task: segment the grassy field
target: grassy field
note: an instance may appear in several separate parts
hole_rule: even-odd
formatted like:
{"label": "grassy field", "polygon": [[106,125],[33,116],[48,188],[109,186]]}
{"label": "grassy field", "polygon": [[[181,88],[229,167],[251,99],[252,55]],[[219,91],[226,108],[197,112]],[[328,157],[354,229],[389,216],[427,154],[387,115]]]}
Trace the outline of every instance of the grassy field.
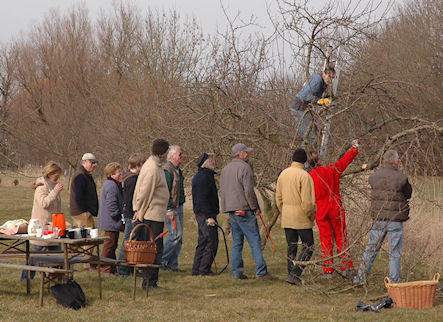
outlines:
{"label": "grassy field", "polygon": [[[306,284],[298,288],[285,283],[286,271],[285,253],[286,247],[283,230],[278,226],[273,229],[272,234],[277,250],[275,256],[268,246],[264,253],[270,273],[279,277],[279,281],[233,280],[229,270],[217,277],[192,277],[190,273],[197,236],[195,221],[188,201],[186,205],[184,244],[180,259],[181,268],[186,269],[187,273],[160,272],[159,284],[166,289],[151,291],[147,299],[139,286],[136,302],[132,301],[132,279],[107,276],[103,278],[103,300],[99,300],[96,273],[82,271],[82,266],[76,266],[75,280],[80,283],[87,297],[88,307],[78,311],[63,308],[57,304],[51,295],[46,295],[44,307],[40,309],[38,302],[39,276],[32,283],[31,296],[26,296],[25,283],[19,281],[19,271],[1,269],[0,274],[0,321],[39,321],[43,320],[86,321],[92,320],[105,321],[130,321],[134,320],[237,321],[251,320],[302,321],[312,320],[317,321],[370,321],[374,320],[401,321],[435,321],[443,319],[443,300],[439,290],[435,307],[420,310],[404,309],[385,309],[381,313],[365,312],[356,312],[354,308],[360,299],[368,303],[378,302],[370,300],[383,296],[386,292],[382,280],[387,270],[387,253],[382,251],[377,259],[367,288],[353,288],[349,281],[337,276],[330,280],[323,280],[319,278],[321,271],[319,267],[309,268],[304,275]],[[33,196],[33,190],[29,188],[33,178],[20,176],[2,174],[0,188],[0,222],[20,218],[26,219],[30,218]],[[249,246],[245,245],[244,254],[246,275],[254,277],[254,264],[250,254]],[[227,260],[221,239],[219,253],[216,260],[218,268],[223,267]],[[428,272],[424,268],[415,272],[414,279],[430,279]],[[68,213],[68,192],[63,192],[63,210]],[[319,258],[318,240],[314,257]],[[226,215],[219,215],[220,222],[226,220]],[[14,186],[13,179],[19,179],[19,184]],[[228,247],[232,242],[228,236]]]}

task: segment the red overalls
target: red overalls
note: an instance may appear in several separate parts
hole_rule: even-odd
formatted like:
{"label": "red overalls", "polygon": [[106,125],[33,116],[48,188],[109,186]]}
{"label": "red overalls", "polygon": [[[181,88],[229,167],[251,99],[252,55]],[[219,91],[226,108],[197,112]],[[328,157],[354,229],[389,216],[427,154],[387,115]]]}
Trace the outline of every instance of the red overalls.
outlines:
{"label": "red overalls", "polygon": [[[309,172],[314,182],[317,210],[316,217],[316,221],[319,231],[323,258],[327,258],[333,256],[334,239],[337,246],[338,254],[348,247],[346,232],[345,211],[343,207],[340,192],[340,177],[350,163],[351,163],[358,153],[357,148],[352,147],[340,160],[333,164],[328,165],[315,168]],[[348,254],[342,254],[341,271],[352,269],[353,263]],[[333,263],[333,259],[324,261],[323,269],[324,273],[331,273],[335,270],[331,267]]]}

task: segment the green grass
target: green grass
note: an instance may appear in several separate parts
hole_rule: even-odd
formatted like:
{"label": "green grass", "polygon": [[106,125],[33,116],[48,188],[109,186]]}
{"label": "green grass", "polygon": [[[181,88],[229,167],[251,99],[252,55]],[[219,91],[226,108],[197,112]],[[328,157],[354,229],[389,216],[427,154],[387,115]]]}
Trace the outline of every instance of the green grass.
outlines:
{"label": "green grass", "polygon": [[[286,271],[286,262],[285,258],[286,246],[283,230],[277,226],[271,231],[278,252],[274,255],[268,245],[264,252],[269,271],[279,277],[279,281],[259,281],[252,279],[242,281],[232,279],[229,269],[219,276],[213,277],[192,277],[190,273],[197,238],[196,225],[188,202],[186,206],[184,244],[180,259],[181,268],[186,269],[187,273],[160,272],[159,285],[166,288],[162,290],[152,290],[147,299],[141,289],[141,280],[138,281],[137,300],[132,302],[132,278],[103,277],[103,300],[99,300],[96,273],[82,271],[82,266],[76,266],[75,280],[83,287],[89,307],[78,311],[63,308],[57,304],[51,295],[45,294],[43,309],[38,306],[38,298],[39,276],[32,283],[31,296],[26,296],[25,283],[19,282],[19,271],[2,269],[0,273],[0,321],[40,321],[44,320],[85,321],[93,320],[104,321],[180,320],[189,321],[240,321],[249,320],[304,321],[308,320],[319,321],[371,321],[375,319],[393,321],[434,321],[441,320],[443,315],[443,301],[441,296],[436,297],[436,307],[418,310],[406,309],[387,309],[379,313],[353,311],[359,299],[374,304],[369,300],[386,294],[382,279],[387,272],[387,254],[383,251],[376,260],[367,290],[363,288],[350,288],[350,282],[336,275],[333,280],[322,280],[318,278],[321,272],[321,267],[308,268],[304,276],[307,285],[300,287],[295,287],[285,283]],[[0,187],[0,222],[16,218],[28,219],[31,213],[33,190],[29,188],[33,179],[20,177],[18,186],[14,187],[11,179],[2,175],[2,183]],[[254,266],[249,247],[245,244],[244,257],[246,274],[251,277],[254,275]],[[219,253],[216,260],[219,269],[227,262],[223,243],[220,239]],[[68,196],[66,190],[63,195],[63,209],[67,214]],[[418,270],[415,275],[415,279],[430,279]],[[319,257],[320,251],[316,240],[315,258]],[[339,294],[325,295],[335,290],[342,290]],[[226,220],[226,215],[219,215],[220,222]],[[228,236],[228,247],[232,242]],[[358,262],[359,256],[353,256]]]}

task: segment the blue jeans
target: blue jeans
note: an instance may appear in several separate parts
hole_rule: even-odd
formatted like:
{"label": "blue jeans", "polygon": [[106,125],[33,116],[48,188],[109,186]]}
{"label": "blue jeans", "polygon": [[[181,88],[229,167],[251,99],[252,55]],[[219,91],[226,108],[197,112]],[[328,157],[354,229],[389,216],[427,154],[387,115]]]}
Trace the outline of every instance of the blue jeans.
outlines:
{"label": "blue jeans", "polygon": [[[309,111],[305,112],[307,105],[297,99],[290,105],[290,110],[295,119],[300,134],[303,139],[311,123],[313,122],[311,113]],[[313,144],[317,136],[317,131],[315,126],[312,127],[308,135],[308,139],[309,145]],[[303,140],[301,145],[303,148],[306,144]]]}
{"label": "blue jeans", "polygon": [[242,253],[245,236],[251,248],[251,253],[256,265],[256,276],[264,276],[267,272],[267,266],[262,253],[260,235],[255,214],[249,209],[244,216],[235,215],[233,211],[229,213],[231,224],[232,237],[231,264],[231,270],[235,278],[239,277],[243,274],[244,268]]}
{"label": "blue jeans", "polygon": [[368,244],[364,253],[362,259],[357,276],[356,275],[353,282],[357,283],[365,281],[365,276],[370,272],[374,261],[381,247],[386,235],[388,235],[389,249],[389,276],[391,283],[401,283],[401,272],[400,268],[401,262],[401,257],[403,242],[403,222],[375,221],[370,231]]}
{"label": "blue jeans", "polygon": [[[61,250],[61,245],[59,244],[60,245],[46,246],[42,246],[34,245],[34,251],[54,251]],[[23,270],[20,279],[20,281],[22,281],[26,280],[27,271],[25,270]],[[33,279],[35,276],[35,271],[30,271],[30,279]],[[33,258],[30,258],[30,265],[33,265]]]}
{"label": "blue jeans", "polygon": [[[131,218],[125,218],[125,226],[124,235],[121,246],[118,258],[119,262],[120,261],[126,260],[125,259],[124,245],[125,241],[129,240],[130,235],[132,231],[135,226],[134,222],[133,224]],[[130,271],[128,267],[118,266],[117,269],[118,274],[123,275],[130,275]],[[138,224],[139,222],[135,223]]]}
{"label": "blue jeans", "polygon": [[177,212],[174,213],[174,217],[176,222],[176,230],[173,229],[173,221],[166,216],[165,217],[165,223],[169,232],[167,239],[164,246],[162,260],[162,265],[167,267],[171,269],[178,269],[179,265],[178,262],[178,258],[182,247],[183,235],[183,216],[184,218],[183,209],[183,205],[181,205],[177,208]]}

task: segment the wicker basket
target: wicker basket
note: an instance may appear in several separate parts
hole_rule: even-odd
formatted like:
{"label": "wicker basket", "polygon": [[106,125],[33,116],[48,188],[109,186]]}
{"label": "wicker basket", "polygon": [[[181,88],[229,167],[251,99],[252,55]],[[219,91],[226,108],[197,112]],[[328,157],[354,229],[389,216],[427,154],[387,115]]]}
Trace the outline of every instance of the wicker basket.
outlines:
{"label": "wicker basket", "polygon": [[437,272],[432,280],[420,281],[392,284],[387,276],[385,277],[384,282],[390,296],[394,303],[395,307],[404,308],[413,308],[417,309],[425,307],[433,307],[435,298],[436,288],[440,276]]}
{"label": "wicker basket", "polygon": [[[152,264],[155,259],[157,251],[157,246],[153,239],[152,231],[149,226],[143,223],[139,223],[141,224],[136,225],[131,232],[129,240],[125,242],[124,246],[126,262],[130,264]],[[136,230],[144,225],[148,229],[150,236],[150,241],[138,241],[132,240],[133,235]]]}

